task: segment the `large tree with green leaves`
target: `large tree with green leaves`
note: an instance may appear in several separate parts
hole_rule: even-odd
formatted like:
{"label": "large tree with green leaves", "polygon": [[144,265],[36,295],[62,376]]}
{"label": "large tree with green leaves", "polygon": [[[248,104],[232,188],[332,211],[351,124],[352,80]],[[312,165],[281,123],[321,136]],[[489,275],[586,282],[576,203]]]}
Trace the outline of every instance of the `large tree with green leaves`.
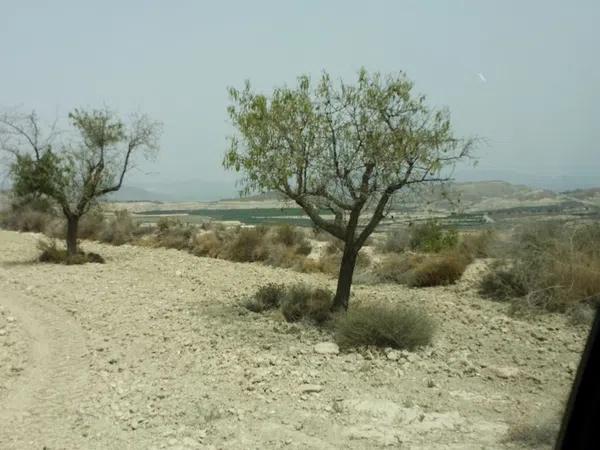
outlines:
{"label": "large tree with green leaves", "polygon": [[254,92],[248,81],[242,90],[229,88],[231,103],[227,110],[237,132],[230,138],[230,146],[224,159],[224,166],[242,173],[243,192],[278,191],[298,204],[318,227],[345,242],[334,303],[335,309],[347,309],[355,264],[360,250],[389,210],[392,200],[397,193],[420,186],[448,181],[447,167],[468,156],[474,140],[457,138],[452,131],[448,110],[428,107],[425,96],[413,94],[413,83],[402,73],[384,76],[361,69],[356,84],[336,83],[325,72],[314,85],[308,76],[299,77],[297,86],[277,88],[268,96]]}
{"label": "large tree with green leaves", "polygon": [[133,166],[139,154],[146,157],[154,155],[157,149],[162,126],[143,115],[135,115],[127,124],[109,110],[95,110],[89,111],[76,109],[68,115],[72,126],[72,132],[57,133],[54,126],[51,132],[44,134],[37,116],[33,113],[28,115],[6,114],[0,117],[0,147],[13,157],[10,172],[14,193],[18,196],[44,196],[57,204],[66,218],[67,226],[66,239],[68,254],[73,255],[78,252],[77,237],[79,221],[102,196],[120,190],[126,174]]}

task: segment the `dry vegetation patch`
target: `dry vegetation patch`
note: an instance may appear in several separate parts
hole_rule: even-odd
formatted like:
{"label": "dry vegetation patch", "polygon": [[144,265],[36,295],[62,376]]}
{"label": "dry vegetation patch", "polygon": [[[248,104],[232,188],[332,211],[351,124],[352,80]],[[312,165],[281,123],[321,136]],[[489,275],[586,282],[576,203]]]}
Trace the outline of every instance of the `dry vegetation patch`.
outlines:
{"label": "dry vegetation patch", "polygon": [[353,348],[363,346],[374,346],[384,348],[389,347],[397,349],[413,350],[431,343],[435,329],[435,325],[432,319],[421,310],[408,308],[399,304],[390,304],[375,303],[354,305],[345,313],[337,316],[335,322],[335,337],[338,344],[343,348]]}
{"label": "dry vegetation patch", "polygon": [[482,280],[480,286],[480,295],[498,300],[510,300],[514,302],[515,310],[523,309],[557,312],[571,312],[583,304],[596,308],[600,303],[600,223],[571,226],[561,226],[561,224],[548,222],[523,226],[514,235],[505,255],[501,255],[498,261],[492,265],[489,272]]}

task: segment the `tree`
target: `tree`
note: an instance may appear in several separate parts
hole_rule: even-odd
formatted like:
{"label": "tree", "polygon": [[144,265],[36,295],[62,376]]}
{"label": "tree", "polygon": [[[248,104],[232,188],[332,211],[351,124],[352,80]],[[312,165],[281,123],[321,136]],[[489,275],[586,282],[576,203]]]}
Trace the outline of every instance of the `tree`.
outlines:
{"label": "tree", "polygon": [[59,206],[67,221],[66,241],[68,254],[72,256],[77,253],[77,237],[79,221],[102,196],[119,190],[123,183],[125,175],[133,166],[135,158],[140,152],[147,157],[152,156],[158,149],[158,142],[161,132],[161,124],[152,121],[145,115],[134,116],[128,125],[107,109],[88,111],[76,109],[69,116],[74,132],[73,139],[58,141],[59,134],[54,129],[43,139],[42,128],[35,113],[28,115],[6,115],[0,118],[0,147],[14,156],[10,171],[14,193],[18,196],[40,195],[51,199]]}
{"label": "tree", "polygon": [[[347,309],[355,264],[359,251],[389,210],[393,198],[399,191],[449,180],[443,169],[468,156],[473,143],[473,139],[459,139],[453,135],[448,110],[427,107],[424,96],[412,94],[413,83],[402,73],[386,76],[370,74],[362,68],[356,84],[334,83],[326,72],[313,87],[308,76],[300,76],[296,88],[276,88],[269,97],[253,92],[248,81],[243,90],[229,89],[231,103],[227,111],[237,132],[231,138],[223,163],[226,168],[242,172],[243,193],[274,190],[281,193],[298,204],[318,227],[345,242],[334,303],[334,309]],[[324,216],[327,212],[334,220]]]}

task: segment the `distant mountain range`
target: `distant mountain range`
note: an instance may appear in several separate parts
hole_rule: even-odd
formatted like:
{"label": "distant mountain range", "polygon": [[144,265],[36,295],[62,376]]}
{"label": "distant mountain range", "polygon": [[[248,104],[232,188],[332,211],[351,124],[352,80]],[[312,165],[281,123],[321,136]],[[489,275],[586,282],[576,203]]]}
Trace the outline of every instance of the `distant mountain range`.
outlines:
{"label": "distant mountain range", "polygon": [[[460,186],[461,195],[466,199],[473,196],[499,197],[544,197],[548,198],[560,192],[573,191],[585,191],[600,187],[600,177],[585,176],[579,177],[566,176],[562,177],[541,176],[517,174],[510,172],[504,173],[507,177],[492,178],[493,172],[489,171],[483,171],[480,176],[485,179],[466,180],[466,174],[457,174],[454,186]],[[170,183],[164,182],[148,183],[126,186],[109,197],[109,201],[133,201],[186,202],[193,201],[206,202],[222,200],[276,200],[280,194],[271,193],[252,195],[240,199],[239,192],[233,181],[216,181],[188,180]],[[477,174],[474,170],[470,175]]]}

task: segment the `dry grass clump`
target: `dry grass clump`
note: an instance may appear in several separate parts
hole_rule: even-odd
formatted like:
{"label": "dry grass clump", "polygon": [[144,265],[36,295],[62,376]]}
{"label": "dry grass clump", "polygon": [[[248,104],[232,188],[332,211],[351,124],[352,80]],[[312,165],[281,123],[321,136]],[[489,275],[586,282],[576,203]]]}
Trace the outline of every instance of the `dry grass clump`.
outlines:
{"label": "dry grass clump", "polygon": [[281,284],[270,283],[260,287],[252,298],[246,301],[244,305],[248,310],[258,313],[278,308],[285,294],[285,286]]}
{"label": "dry grass clump", "polygon": [[438,254],[390,254],[383,258],[381,262],[373,267],[371,271],[362,274],[356,280],[366,284],[383,283],[392,283],[403,284],[413,287],[427,287],[453,284],[458,281],[472,260],[469,255],[456,251],[448,251]]}
{"label": "dry grass clump", "polygon": [[248,262],[259,261],[261,253],[260,249],[263,243],[263,239],[267,231],[265,227],[254,227],[252,228],[239,228],[235,234],[227,241],[225,247],[221,253],[221,257],[228,260],[239,262]]}
{"label": "dry grass clump", "polygon": [[303,232],[289,225],[271,227],[261,226],[249,228],[239,227],[227,229],[221,226],[202,227],[209,230],[197,233],[191,238],[190,251],[197,256],[205,256],[224,259],[239,262],[262,262],[270,266],[290,268],[301,270],[307,256],[311,251],[311,247]]}
{"label": "dry grass clump", "polygon": [[322,324],[331,318],[331,310],[333,299],[333,294],[330,290],[321,288],[314,288],[304,284],[297,284],[288,288],[281,302],[281,310],[284,317],[288,322],[295,322],[301,320],[307,320],[317,324]]}
{"label": "dry grass clump", "polygon": [[91,252],[86,253],[80,250],[76,255],[68,255],[67,250],[62,248],[58,248],[56,241],[53,240],[49,242],[43,241],[38,241],[38,249],[42,252],[38,258],[39,262],[49,263],[71,265],[90,263],[104,263],[105,261],[101,255]]}
{"label": "dry grass clump", "polygon": [[213,230],[212,230],[201,233],[197,233],[193,235],[191,246],[191,251],[194,255],[214,258],[218,258],[224,245],[223,242],[223,238],[222,234]]}
{"label": "dry grass clump", "polygon": [[483,296],[501,300],[518,299],[514,306],[553,312],[570,312],[580,304],[585,304],[596,307],[600,304],[600,224],[589,224],[569,227],[550,222],[525,226],[516,232],[508,249],[508,253],[495,264],[481,282],[480,291]]}
{"label": "dry grass clump", "polygon": [[424,287],[439,286],[453,284],[460,279],[466,268],[470,264],[471,260],[466,256],[459,253],[447,253],[427,257],[413,267],[407,272],[405,281],[408,286],[415,287]]}
{"label": "dry grass clump", "polygon": [[431,343],[435,329],[435,325],[432,319],[421,310],[407,308],[398,304],[383,304],[364,304],[352,305],[347,312],[336,317],[334,326],[336,342],[343,348],[354,348],[362,346],[374,346],[384,348],[389,347],[399,349],[413,350],[419,347],[426,346]]}

